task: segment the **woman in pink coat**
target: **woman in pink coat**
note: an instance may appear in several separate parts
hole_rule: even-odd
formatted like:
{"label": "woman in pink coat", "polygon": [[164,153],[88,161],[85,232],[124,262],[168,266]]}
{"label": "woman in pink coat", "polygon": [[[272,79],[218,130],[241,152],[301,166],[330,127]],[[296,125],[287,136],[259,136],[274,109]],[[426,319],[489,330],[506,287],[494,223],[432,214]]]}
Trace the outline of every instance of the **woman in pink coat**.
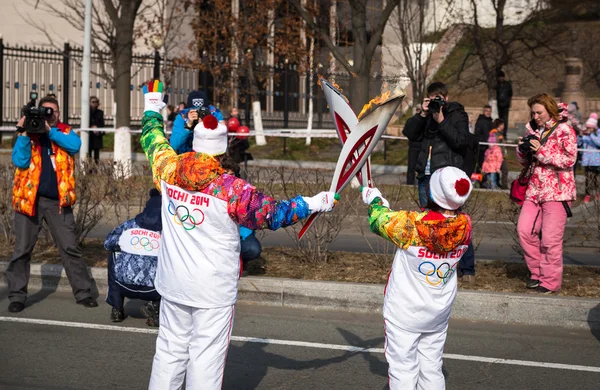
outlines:
{"label": "woman in pink coat", "polygon": [[521,164],[525,166],[533,164],[533,172],[527,188],[526,195],[519,218],[517,229],[526,262],[531,275],[526,287],[545,294],[554,293],[560,290],[562,281],[563,258],[563,237],[571,202],[576,199],[576,189],[573,169],[577,156],[577,143],[575,132],[567,123],[567,112],[565,103],[558,104],[547,94],[538,94],[528,100],[532,120],[526,127],[526,136],[533,137],[520,138],[517,156]]}

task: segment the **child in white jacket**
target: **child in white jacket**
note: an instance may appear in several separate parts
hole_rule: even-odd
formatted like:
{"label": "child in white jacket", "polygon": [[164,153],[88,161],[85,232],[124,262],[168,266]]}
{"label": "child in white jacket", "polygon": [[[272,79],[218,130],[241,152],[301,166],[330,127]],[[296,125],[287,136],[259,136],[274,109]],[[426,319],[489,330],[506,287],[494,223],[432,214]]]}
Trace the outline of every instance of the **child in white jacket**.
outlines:
{"label": "child in white jacket", "polygon": [[389,389],[413,389],[434,390],[446,388],[442,368],[442,358],[450,314],[457,291],[456,268],[471,239],[471,221],[469,216],[457,210],[466,202],[472,189],[471,183],[465,172],[453,167],[446,167],[436,170],[431,177],[427,210],[423,212],[405,211],[392,211],[377,188],[362,188],[363,201],[369,205],[369,223],[373,232],[395,243],[398,247],[386,287],[383,310],[386,342],[385,355],[389,365]]}

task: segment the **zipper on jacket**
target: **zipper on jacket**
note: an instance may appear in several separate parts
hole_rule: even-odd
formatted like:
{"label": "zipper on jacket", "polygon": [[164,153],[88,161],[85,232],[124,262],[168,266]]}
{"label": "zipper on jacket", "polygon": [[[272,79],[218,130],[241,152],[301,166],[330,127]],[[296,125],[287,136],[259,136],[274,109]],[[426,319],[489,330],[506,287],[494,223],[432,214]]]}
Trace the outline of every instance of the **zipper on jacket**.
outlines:
{"label": "zipper on jacket", "polygon": [[556,171],[555,171],[558,183],[559,192],[560,190],[562,193],[562,186],[560,178],[560,172]]}

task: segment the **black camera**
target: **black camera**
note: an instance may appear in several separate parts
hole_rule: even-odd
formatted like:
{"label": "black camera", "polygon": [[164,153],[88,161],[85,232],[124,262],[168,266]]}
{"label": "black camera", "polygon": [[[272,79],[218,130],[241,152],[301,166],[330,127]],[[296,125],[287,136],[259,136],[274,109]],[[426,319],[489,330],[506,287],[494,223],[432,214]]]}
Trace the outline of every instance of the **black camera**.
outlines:
{"label": "black camera", "polygon": [[442,107],[446,105],[446,100],[440,96],[436,96],[436,97],[430,100],[429,103],[428,107],[428,111],[432,113],[438,113],[441,111]]}
{"label": "black camera", "polygon": [[36,92],[30,92],[30,101],[22,108],[22,115],[25,116],[25,120],[23,130],[30,134],[43,134],[46,130],[46,121],[53,116],[53,109],[50,107],[36,107],[36,102],[38,95]]}
{"label": "black camera", "polygon": [[202,108],[194,109],[192,110],[196,112],[197,112],[198,116],[199,119],[193,121],[190,127],[191,128],[193,129],[198,123],[198,122],[203,120],[206,116],[211,115],[211,114],[210,110],[206,107],[200,107]]}
{"label": "black camera", "polygon": [[531,140],[536,140],[538,139],[535,135],[531,134],[526,136],[521,139],[522,143],[518,146],[519,150],[522,154],[527,154],[531,152]]}

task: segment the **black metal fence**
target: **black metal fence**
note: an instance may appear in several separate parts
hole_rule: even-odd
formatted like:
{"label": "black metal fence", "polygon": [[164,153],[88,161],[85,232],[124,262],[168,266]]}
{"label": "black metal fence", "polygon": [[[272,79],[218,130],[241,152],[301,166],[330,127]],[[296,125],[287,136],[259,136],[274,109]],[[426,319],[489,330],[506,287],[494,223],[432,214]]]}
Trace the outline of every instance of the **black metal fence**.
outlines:
{"label": "black metal fence", "polygon": [[[5,45],[0,37],[0,125],[14,124],[19,120],[21,107],[28,102],[30,91],[36,91],[40,97],[53,93],[61,104],[61,118],[63,122],[78,125],[81,114],[81,71],[83,50],[65,43],[63,50]],[[310,81],[291,64],[280,64],[270,67],[262,65],[256,69],[264,78],[273,81],[264,83],[259,92],[264,128],[306,128]],[[204,90],[207,96],[211,97],[216,86],[210,72],[187,66],[179,65],[170,60],[161,59],[160,68],[169,72],[170,80],[167,91],[170,96],[170,103],[174,105],[181,101],[186,101],[188,93],[197,89]],[[104,110],[107,127],[112,125],[116,114],[114,89],[107,81],[114,75],[108,54],[93,52],[91,61],[90,94],[99,98],[100,108]],[[156,59],[161,57],[135,55],[132,62],[131,99],[130,109],[132,126],[139,124],[143,111],[144,100],[141,91],[142,84],[153,77]],[[313,81],[314,107],[313,128],[333,128],[324,97],[315,77]],[[243,123],[253,126],[247,82],[242,76],[238,83],[238,107]],[[347,91],[350,79],[347,74],[333,75],[340,87]],[[373,91],[379,91],[380,80],[374,77],[371,87]]]}

